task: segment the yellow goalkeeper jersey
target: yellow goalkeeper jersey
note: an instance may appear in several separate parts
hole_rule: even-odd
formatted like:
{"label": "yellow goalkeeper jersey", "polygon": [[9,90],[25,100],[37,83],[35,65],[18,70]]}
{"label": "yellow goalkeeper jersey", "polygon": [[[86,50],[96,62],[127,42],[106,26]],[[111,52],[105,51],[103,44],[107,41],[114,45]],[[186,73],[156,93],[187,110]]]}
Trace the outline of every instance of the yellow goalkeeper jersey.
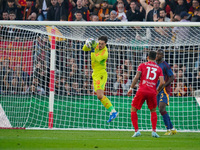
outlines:
{"label": "yellow goalkeeper jersey", "polygon": [[[104,49],[100,50],[99,49],[99,45],[98,43],[95,49],[95,52],[92,52],[91,55],[91,63],[94,74],[96,72],[100,72],[105,71],[106,67],[106,63],[108,56],[108,51],[106,45]],[[90,51],[91,49],[92,48],[88,48],[85,44],[83,47],[83,51]]]}

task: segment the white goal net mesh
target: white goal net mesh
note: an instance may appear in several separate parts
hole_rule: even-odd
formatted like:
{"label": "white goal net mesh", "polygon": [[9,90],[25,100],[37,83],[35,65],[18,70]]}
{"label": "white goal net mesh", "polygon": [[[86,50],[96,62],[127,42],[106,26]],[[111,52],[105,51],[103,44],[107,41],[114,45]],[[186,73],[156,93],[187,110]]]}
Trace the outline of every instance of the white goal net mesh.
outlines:
{"label": "white goal net mesh", "polygon": [[[0,112],[0,127],[49,128],[49,109],[51,50],[52,40],[51,28],[55,29],[55,49],[55,80],[53,108],[53,128],[97,129],[110,129],[129,130],[133,129],[130,117],[131,102],[137,89],[134,89],[133,97],[127,97],[127,93],[138,66],[142,62],[146,61],[147,54],[151,50],[163,49],[165,52],[165,59],[172,68],[175,76],[175,79],[171,85],[170,104],[167,108],[167,111],[175,128],[179,130],[187,130],[200,131],[200,108],[196,96],[194,95],[195,91],[200,90],[200,56],[200,47],[199,43],[200,39],[200,27],[183,27],[163,26],[157,27],[145,25],[139,26],[130,26],[125,24],[122,26],[103,26],[99,25],[95,26],[79,26],[82,24],[72,25],[53,26],[41,25],[4,25],[0,23],[0,103],[1,107]],[[118,118],[109,124],[106,123],[109,117],[109,113],[97,98],[94,91],[91,77],[92,71],[91,67],[90,52],[83,52],[82,48],[87,38],[94,38],[97,42],[97,38],[102,35],[107,35],[109,56],[107,62],[108,81],[106,85],[105,94],[110,100],[119,114]],[[139,128],[142,130],[151,130],[150,112],[145,102],[142,108],[138,113]],[[166,130],[161,116],[158,111],[158,117],[157,130]]]}

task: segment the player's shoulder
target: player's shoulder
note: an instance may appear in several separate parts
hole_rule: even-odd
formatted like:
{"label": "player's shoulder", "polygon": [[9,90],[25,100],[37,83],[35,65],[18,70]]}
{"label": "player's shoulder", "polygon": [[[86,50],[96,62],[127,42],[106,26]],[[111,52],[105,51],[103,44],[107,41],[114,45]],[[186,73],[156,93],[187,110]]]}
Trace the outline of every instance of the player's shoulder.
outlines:
{"label": "player's shoulder", "polygon": [[163,65],[169,69],[171,68],[169,64],[165,61],[163,61]]}
{"label": "player's shoulder", "polygon": [[159,65],[154,62],[150,61],[151,62],[146,62],[144,65],[148,66],[153,67],[159,68]]}

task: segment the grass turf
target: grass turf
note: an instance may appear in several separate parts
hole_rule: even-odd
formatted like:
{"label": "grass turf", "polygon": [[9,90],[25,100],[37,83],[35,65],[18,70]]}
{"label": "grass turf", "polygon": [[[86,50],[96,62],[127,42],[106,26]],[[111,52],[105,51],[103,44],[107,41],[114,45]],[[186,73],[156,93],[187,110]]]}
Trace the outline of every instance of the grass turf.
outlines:
{"label": "grass turf", "polygon": [[142,136],[141,137],[133,138],[131,137],[134,132],[122,131],[85,131],[63,130],[30,130],[0,129],[0,150],[54,150],[52,149],[61,150],[89,150],[93,149],[112,150],[135,150],[133,149],[142,150],[149,149],[156,150],[188,150],[188,149],[192,150],[196,150],[200,148],[200,133],[189,133],[179,132],[175,135],[171,136],[163,136],[164,132],[158,132],[160,138],[151,138],[151,132],[141,132]]}

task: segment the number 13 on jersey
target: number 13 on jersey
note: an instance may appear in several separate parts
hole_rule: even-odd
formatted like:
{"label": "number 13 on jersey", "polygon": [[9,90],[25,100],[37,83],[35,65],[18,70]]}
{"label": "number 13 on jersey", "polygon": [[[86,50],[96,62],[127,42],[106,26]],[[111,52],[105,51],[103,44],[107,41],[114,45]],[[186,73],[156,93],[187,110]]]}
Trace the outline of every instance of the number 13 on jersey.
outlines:
{"label": "number 13 on jersey", "polygon": [[[156,75],[157,68],[149,67],[145,67],[148,69],[146,77],[146,79],[154,80],[156,78],[157,74]],[[153,74],[153,77],[151,77],[152,75],[150,74]]]}

